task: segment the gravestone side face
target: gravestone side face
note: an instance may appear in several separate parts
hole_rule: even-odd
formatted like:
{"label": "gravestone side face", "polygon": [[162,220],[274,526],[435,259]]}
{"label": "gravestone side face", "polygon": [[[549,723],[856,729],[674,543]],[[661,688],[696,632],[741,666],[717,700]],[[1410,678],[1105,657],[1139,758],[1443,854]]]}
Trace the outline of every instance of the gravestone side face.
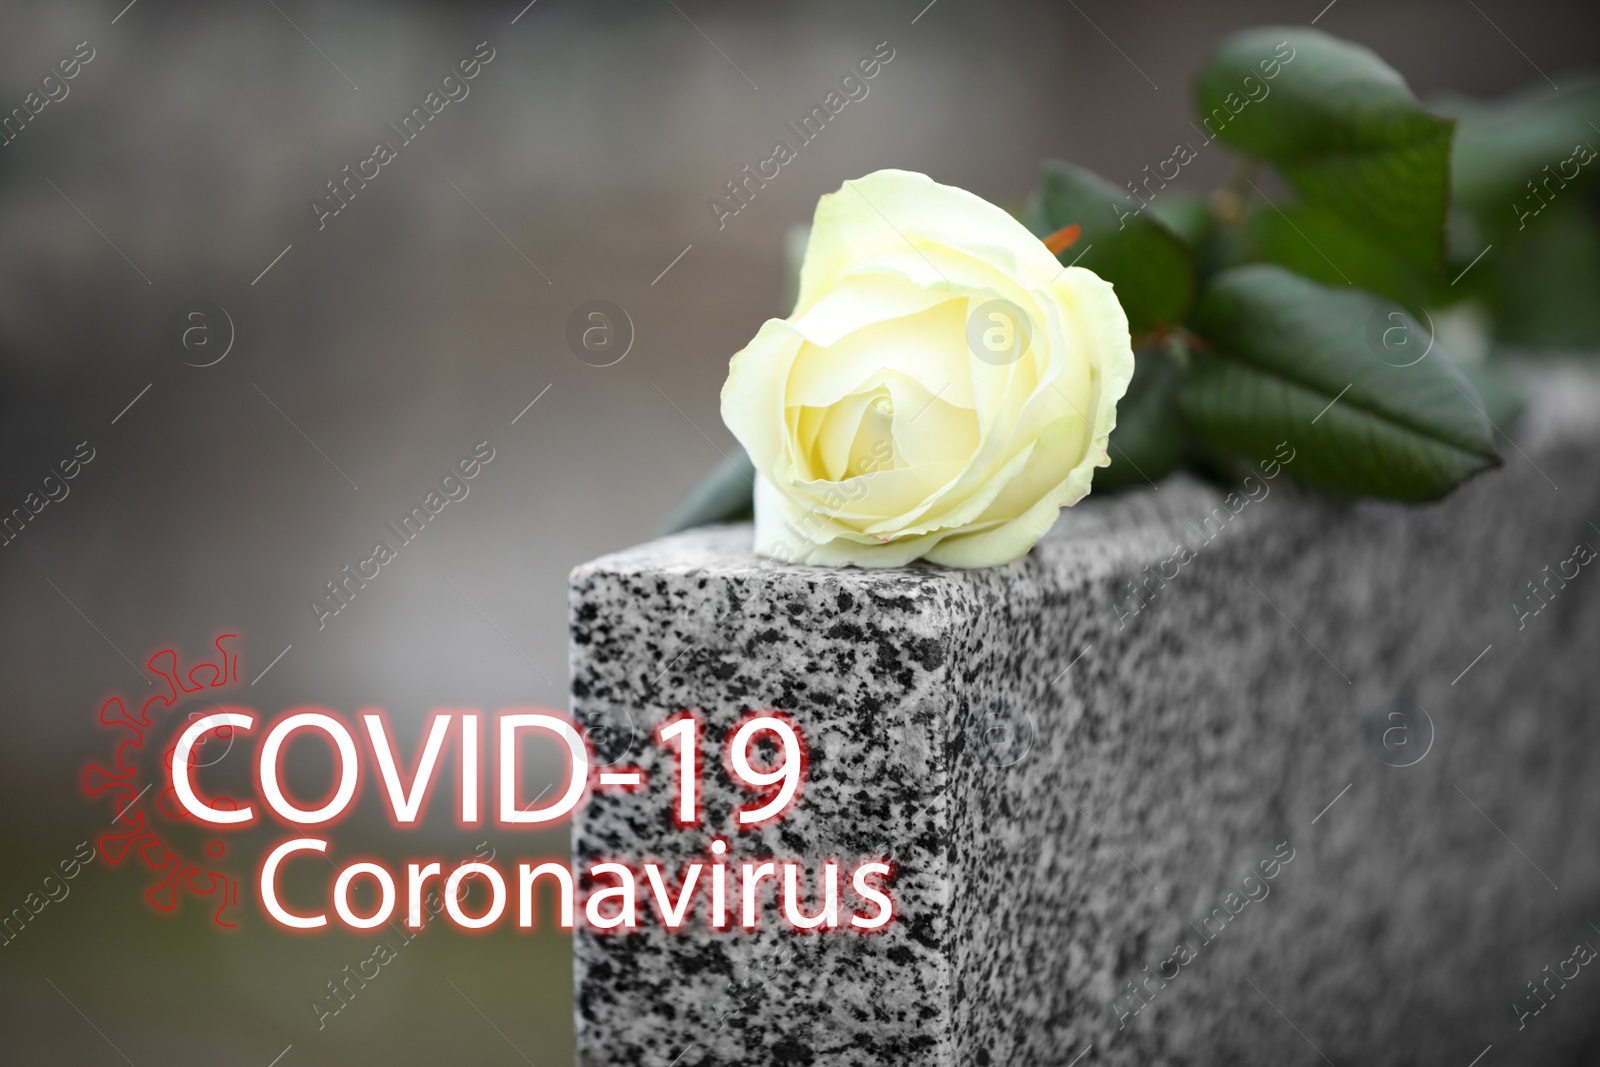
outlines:
{"label": "gravestone side face", "polygon": [[[949,783],[945,733],[951,633],[966,610],[939,571],[854,572],[847,587],[828,581],[828,571],[764,569],[748,553],[749,529],[726,528],[673,538],[578,570],[573,577],[574,697],[581,725],[631,716],[635,725],[629,761],[645,770],[647,786],[637,793],[596,792],[573,828],[577,867],[621,856],[661,861],[672,873],[697,860],[710,864],[714,838],[728,842],[727,863],[792,857],[805,863],[806,914],[812,913],[816,873],[824,859],[894,858],[895,896],[905,918],[870,936],[838,931],[798,934],[781,920],[768,883],[756,933],[710,931],[704,909],[680,931],[584,932],[577,957],[579,1025],[589,1036],[581,1054],[591,1063],[672,1061],[694,1045],[684,1061],[803,1063],[827,1049],[855,1048],[864,1062],[915,1062],[944,1054],[950,986],[948,890],[952,880],[946,816],[931,803]],[[737,723],[749,712],[769,709],[792,715],[806,744],[807,768],[798,799],[782,819],[756,828],[738,828],[733,809],[755,799],[722,772],[722,754]],[[682,709],[695,709],[701,724],[701,827],[675,826],[676,757],[652,738],[655,728]]]}
{"label": "gravestone side face", "polygon": [[[688,862],[799,859],[809,914],[822,862],[891,859],[896,916],[883,932],[796,932],[783,922],[768,880],[757,931],[709,929],[702,894],[682,930],[663,930],[642,877],[636,931],[574,930],[580,1064],[1091,1064],[1468,1063],[1489,1045],[1517,1062],[1562,1062],[1599,1035],[1600,976],[1546,980],[1580,941],[1599,946],[1600,790],[1592,770],[1600,726],[1591,712],[1600,628],[1600,567],[1562,568],[1580,541],[1599,547],[1600,383],[1591,372],[1555,369],[1531,378],[1532,411],[1505,466],[1427,508],[1347,501],[1297,490],[1280,476],[1250,499],[1187,479],[1078,505],[1024,561],[983,571],[826,569],[782,566],[752,557],[747,526],[692,531],[584,565],[571,578],[573,706],[581,726],[610,730],[603,758],[641,766],[647,783],[639,792],[598,791],[573,821],[574,863],[661,861],[672,881]],[[732,812],[753,798],[723,770],[726,739],[744,714],[769,708],[791,716],[808,744],[805,784],[783,819],[740,830]],[[684,708],[703,722],[702,823],[676,826],[674,758],[651,731]]]}

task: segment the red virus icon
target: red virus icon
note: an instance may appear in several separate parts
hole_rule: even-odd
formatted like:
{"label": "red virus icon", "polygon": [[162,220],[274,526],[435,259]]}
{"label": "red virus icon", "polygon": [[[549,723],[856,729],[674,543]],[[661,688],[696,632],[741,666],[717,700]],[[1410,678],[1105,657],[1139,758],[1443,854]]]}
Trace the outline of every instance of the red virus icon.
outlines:
{"label": "red virus icon", "polygon": [[[114,763],[108,768],[95,763],[84,768],[83,787],[86,796],[107,798],[114,818],[112,829],[98,837],[97,848],[108,862],[117,866],[134,853],[160,880],[145,893],[151,906],[166,913],[176,911],[180,890],[215,903],[214,921],[222,927],[235,928],[229,912],[238,905],[238,879],[213,869],[210,860],[194,863],[172,850],[135,804],[148,789],[166,783],[156,796],[155,808],[177,819],[181,811],[173,800],[170,770],[175,745],[166,748],[156,778],[141,787],[137,759],[149,735],[162,733],[163,723],[151,715],[163,716],[194,694],[220,689],[237,680],[237,654],[224,644],[238,635],[226,633],[216,638],[217,661],[197,664],[181,673],[175,650],[160,650],[146,661],[149,671],[159,679],[157,692],[145,700],[136,715],[128,711],[121,696],[113,695],[102,704],[98,721],[128,735],[116,745]],[[211,858],[221,856],[221,842],[213,842],[205,849]]]}

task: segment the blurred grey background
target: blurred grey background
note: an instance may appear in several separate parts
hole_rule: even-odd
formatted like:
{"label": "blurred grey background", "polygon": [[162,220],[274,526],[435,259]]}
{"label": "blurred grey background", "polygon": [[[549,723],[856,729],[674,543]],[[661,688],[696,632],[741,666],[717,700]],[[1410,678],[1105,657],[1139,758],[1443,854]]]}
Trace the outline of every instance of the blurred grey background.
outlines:
{"label": "blurred grey background", "polygon": [[[1041,158],[1070,158],[1122,184],[1191,136],[1190,78],[1215,39],[1247,24],[1308,23],[1373,47],[1421,93],[1497,97],[1596,67],[1600,9],[1581,0],[1417,2],[977,3],[972,0],[739,4],[711,1],[423,3],[72,1],[8,5],[0,15],[0,112],[8,113],[84,40],[95,57],[0,153],[0,513],[17,506],[84,440],[96,457],[0,554],[0,665],[9,688],[0,754],[0,912],[19,906],[52,867],[111,821],[105,802],[82,795],[83,767],[108,760],[117,735],[95,722],[105,697],[146,691],[132,666],[164,646],[202,661],[216,633],[239,632],[241,682],[228,696],[269,716],[299,704],[388,710],[408,750],[432,707],[566,706],[565,579],[574,564],[647,538],[730,441],[717,412],[725,362],[781,304],[784,233],[841,181],[884,166],[920,170],[1004,204],[1025,196]],[[254,868],[277,829],[232,837],[221,866],[241,877],[241,928],[224,934],[192,897],[171,917],[143,905],[150,872],[97,859],[0,952],[0,1059],[7,1063],[348,1064],[571,1062],[570,966],[560,931],[426,932],[320,1031],[311,1004],[376,938],[276,933],[255,910]],[[389,830],[369,782],[362,812],[335,833],[335,856],[468,857],[485,842],[504,859],[564,853],[565,833],[456,829],[442,801],[424,831]],[[334,580],[483,439],[496,455],[472,486],[320,631],[307,603]],[[895,55],[854,102],[720,230],[708,204],[885,40]],[[495,51],[479,77],[320,231],[310,205],[482,41]],[[576,359],[566,340],[569,315],[595,298],[625,308],[636,337],[625,360],[600,369]],[[198,298],[225,308],[236,337],[225,359],[207,368],[168,339],[171,316]],[[1198,189],[1220,181],[1227,159],[1212,147],[1183,176]],[[326,782],[312,749],[296,747],[298,781]]]}

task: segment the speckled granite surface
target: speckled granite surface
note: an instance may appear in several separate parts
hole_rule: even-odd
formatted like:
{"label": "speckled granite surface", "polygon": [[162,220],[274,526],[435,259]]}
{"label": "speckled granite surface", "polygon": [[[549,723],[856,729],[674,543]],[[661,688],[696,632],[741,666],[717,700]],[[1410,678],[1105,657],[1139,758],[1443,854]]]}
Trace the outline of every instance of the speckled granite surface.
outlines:
{"label": "speckled granite surface", "polygon": [[[900,914],[884,934],[794,935],[767,918],[758,933],[575,931],[579,1062],[585,1065],[1352,1064],[1461,1064],[1553,1063],[1582,1062],[1600,1045],[1600,976],[1587,969],[1536,1004],[1526,985],[1600,937],[1600,720],[1592,712],[1600,669],[1600,565],[1548,582],[1580,540],[1600,547],[1600,382],[1559,370],[1534,381],[1535,406],[1504,466],[1436,506],[1412,509],[1305,494],[1280,477],[1208,541],[1199,530],[1222,494],[1190,480],[1078,506],[1026,560],[997,570],[828,570],[768,565],[750,555],[748,528],[718,528],[665,539],[579,567],[571,581],[573,709],[609,755],[639,763],[651,777],[641,793],[600,792],[574,821],[574,862],[704,859],[713,833],[733,841],[731,857],[893,857]],[[713,744],[744,711],[775,707],[796,717],[810,746],[807,786],[789,817],[757,831],[733,833],[731,807],[750,798],[708,771],[703,830],[671,823],[671,762],[647,733],[680,707],[700,711]],[[1127,584],[1171,557],[1178,542],[1199,548],[1137,613]]]}

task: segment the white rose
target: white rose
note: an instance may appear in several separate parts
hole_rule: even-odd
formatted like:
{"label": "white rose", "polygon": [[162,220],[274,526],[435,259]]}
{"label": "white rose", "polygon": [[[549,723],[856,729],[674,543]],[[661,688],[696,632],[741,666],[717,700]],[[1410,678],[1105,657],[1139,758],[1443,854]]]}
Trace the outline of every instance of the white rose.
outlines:
{"label": "white rose", "polygon": [[919,173],[885,169],[851,182],[819,201],[801,273],[798,303],[788,320],[769,320],[733,360],[720,400],[723,419],[750,455],[758,474],[755,496],[756,552],[788,562],[892,568],[919,558],[954,567],[990,567],[1019,559],[1051,528],[1060,510],[1088,494],[1095,467],[1109,464],[1105,446],[1134,366],[1127,320],[1110,284],[1083,268],[1063,268],[1045,245],[1005,211],[964,190],[942,185]]}

